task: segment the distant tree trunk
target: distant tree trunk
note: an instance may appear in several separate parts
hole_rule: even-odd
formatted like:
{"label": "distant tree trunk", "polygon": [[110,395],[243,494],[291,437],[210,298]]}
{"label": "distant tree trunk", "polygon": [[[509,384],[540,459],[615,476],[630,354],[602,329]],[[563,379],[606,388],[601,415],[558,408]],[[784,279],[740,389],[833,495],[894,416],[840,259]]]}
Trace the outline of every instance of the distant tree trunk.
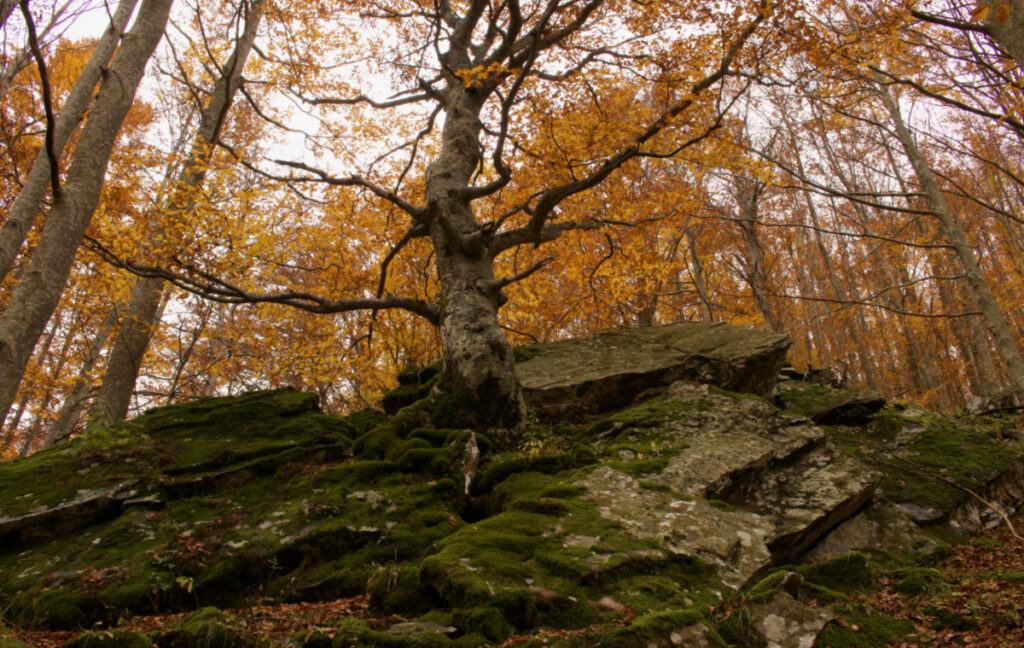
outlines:
{"label": "distant tree trunk", "polygon": [[90,375],[96,364],[118,319],[118,310],[111,307],[95,334],[73,385],[54,421],[47,431],[42,447],[48,448],[68,440],[79,420],[88,398],[93,389]]}
{"label": "distant tree trunk", "polygon": [[[242,73],[254,42],[262,16],[263,0],[258,0],[250,5],[244,29],[211,92],[209,101],[203,110],[188,159],[182,168],[180,175],[172,184],[173,193],[161,212],[166,223],[185,220],[194,207],[194,196],[204,182],[210,160],[237,90],[243,83]],[[109,357],[103,379],[92,412],[92,421],[118,422],[126,417],[143,358],[157,322],[157,314],[165,286],[164,280],[155,278],[138,278],[133,285],[129,303]]]}
{"label": "distant tree trunk", "polygon": [[700,302],[701,322],[710,323],[714,321],[713,311],[704,276],[704,268],[703,263],[698,254],[696,248],[696,241],[691,230],[687,230],[685,235],[687,240],[687,246],[690,258],[689,267],[692,278]]}
{"label": "distant tree trunk", "polygon": [[163,36],[172,0],[144,0],[133,27],[125,37],[102,81],[68,171],[66,181],[55,200],[25,274],[0,318],[0,415],[6,415],[14,398],[35,344],[58,303],[65,287],[80,243],[99,200],[107,167],[120,128],[133,102],[135,93],[150,57]]}
{"label": "distant tree trunk", "polygon": [[[843,287],[821,232],[821,225],[817,210],[809,193],[806,189],[803,193],[814,228],[815,239],[831,285],[835,299],[841,301],[860,302],[855,283],[851,277],[848,281],[848,288]],[[862,307],[853,305],[850,339],[860,368],[869,388],[876,391],[880,389],[875,373],[874,364],[867,346],[868,330]],[[852,192],[857,191],[845,174],[825,133],[819,133],[820,146],[830,163],[830,167],[846,190]],[[797,166],[801,175],[805,174],[802,160],[798,152],[796,158]],[[795,135],[791,121],[786,120],[791,140],[795,141]],[[844,240],[842,249],[844,256],[847,251]],[[866,216],[861,212],[861,219],[866,221]],[[844,261],[845,267],[850,268],[850,264]],[[861,207],[855,203],[855,209]]]}
{"label": "distant tree trunk", "polygon": [[768,299],[767,280],[763,259],[763,248],[756,232],[757,217],[760,199],[765,187],[763,182],[738,174],[732,174],[733,195],[738,207],[738,221],[745,246],[747,281],[750,286],[755,304],[767,327],[775,332],[781,332],[782,328]]}
{"label": "distant tree trunk", "polygon": [[[121,40],[123,33],[138,0],[121,0],[113,14],[111,21],[68,95],[62,108],[56,117],[54,128],[54,154],[59,158],[75,128],[83,117],[90,105],[96,85],[100,80]],[[42,201],[50,187],[50,161],[44,146],[38,153],[18,195],[15,200],[0,231],[0,280],[7,276],[13,266]]]}
{"label": "distant tree trunk", "polygon": [[894,124],[897,136],[916,173],[919,183],[933,214],[940,222],[949,242],[960,259],[969,286],[993,337],[1013,388],[1016,392],[1024,394],[1024,361],[1013,337],[1006,319],[995,298],[960,223],[951,212],[928,164],[919,149],[888,89],[880,80],[876,78],[878,93]]}

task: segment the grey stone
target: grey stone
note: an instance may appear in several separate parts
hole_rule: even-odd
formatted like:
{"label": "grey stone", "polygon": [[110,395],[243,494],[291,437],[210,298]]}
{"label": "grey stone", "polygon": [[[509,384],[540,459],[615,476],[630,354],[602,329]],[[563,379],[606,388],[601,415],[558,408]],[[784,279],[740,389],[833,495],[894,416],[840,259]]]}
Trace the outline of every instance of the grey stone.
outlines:
{"label": "grey stone", "polygon": [[803,556],[803,561],[810,563],[825,561],[851,552],[867,548],[874,548],[896,553],[916,552],[926,554],[938,547],[938,542],[932,537],[926,534],[903,514],[890,506],[877,503],[838,526]]}
{"label": "grey stone", "polygon": [[834,619],[835,615],[829,609],[808,606],[798,601],[787,593],[779,591],[769,602],[750,604],[750,626],[761,636],[767,648],[812,648],[825,625]]}
{"label": "grey stone", "polygon": [[584,413],[591,414],[623,407],[635,402],[638,396],[662,391],[673,381],[687,379],[710,384],[734,391],[768,395],[773,388],[790,342],[784,335],[721,324],[680,323],[671,325],[647,327],[577,339],[520,347],[517,352],[516,374],[528,402],[539,415],[550,417]]}

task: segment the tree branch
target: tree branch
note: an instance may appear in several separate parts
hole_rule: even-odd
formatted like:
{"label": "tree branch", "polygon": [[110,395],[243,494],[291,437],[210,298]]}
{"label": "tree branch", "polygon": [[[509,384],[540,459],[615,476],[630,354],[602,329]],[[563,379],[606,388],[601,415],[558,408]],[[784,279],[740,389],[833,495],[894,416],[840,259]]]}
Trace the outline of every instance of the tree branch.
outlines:
{"label": "tree branch", "polygon": [[55,118],[53,110],[52,95],[45,60],[40,48],[34,23],[28,4],[28,0],[20,0],[20,8],[27,27],[29,46],[36,61],[40,77],[42,99],[47,123],[45,137],[46,154],[49,161],[50,180],[52,188],[52,193],[55,200],[61,196],[59,161],[56,151],[55,136]]}
{"label": "tree branch", "polygon": [[435,325],[439,324],[439,311],[436,305],[416,299],[393,296],[336,300],[330,300],[316,294],[299,291],[285,291],[277,293],[257,293],[248,291],[206,272],[175,259],[175,263],[183,268],[184,272],[176,272],[162,267],[142,264],[121,258],[93,238],[86,235],[87,246],[109,264],[141,277],[162,279],[186,291],[211,301],[231,304],[254,303],[269,303],[280,304],[320,314],[330,314],[363,310],[370,311],[397,309],[420,315]]}

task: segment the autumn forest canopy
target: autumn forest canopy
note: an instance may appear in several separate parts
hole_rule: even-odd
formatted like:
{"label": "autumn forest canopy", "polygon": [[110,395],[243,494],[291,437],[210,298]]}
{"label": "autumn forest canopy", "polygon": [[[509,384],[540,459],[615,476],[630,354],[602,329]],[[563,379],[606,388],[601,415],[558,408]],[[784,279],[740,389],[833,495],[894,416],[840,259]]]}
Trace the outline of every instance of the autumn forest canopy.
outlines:
{"label": "autumn forest canopy", "polygon": [[525,414],[512,371],[514,346],[653,323],[719,321],[788,333],[794,366],[833,367],[847,382],[930,407],[954,410],[983,395],[1024,390],[1024,4],[1019,0],[375,0],[0,0],[0,155],[0,458],[22,455],[159,404],[285,385],[317,393],[325,410],[339,412],[372,405],[402,367],[442,360],[445,390],[465,409],[466,425],[517,427]]}

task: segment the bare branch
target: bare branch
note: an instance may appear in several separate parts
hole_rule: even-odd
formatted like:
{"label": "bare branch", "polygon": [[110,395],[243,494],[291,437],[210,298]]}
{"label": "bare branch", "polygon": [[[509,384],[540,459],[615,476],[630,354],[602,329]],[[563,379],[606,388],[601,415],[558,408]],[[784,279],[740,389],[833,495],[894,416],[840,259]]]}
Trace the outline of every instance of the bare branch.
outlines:
{"label": "bare branch", "polygon": [[141,264],[121,258],[94,238],[86,236],[88,247],[109,264],[141,277],[162,279],[186,291],[211,301],[231,304],[254,303],[271,303],[280,304],[319,314],[330,314],[365,310],[370,311],[397,309],[420,315],[436,326],[439,322],[439,312],[437,306],[421,300],[394,296],[331,300],[315,294],[299,291],[284,291],[276,293],[257,293],[246,290],[206,272],[175,259],[175,263],[182,268],[183,272],[176,272],[163,267]]}
{"label": "bare branch", "polygon": [[54,200],[61,196],[59,160],[56,150],[55,137],[55,118],[53,110],[52,95],[46,66],[43,54],[40,49],[34,22],[28,4],[28,0],[20,0],[20,8],[27,27],[29,45],[37,64],[40,75],[41,91],[47,125],[46,126],[45,142],[46,152],[49,162],[50,178]]}
{"label": "bare branch", "polygon": [[276,179],[291,182],[321,182],[333,186],[355,186],[365,188],[379,197],[388,201],[406,212],[418,222],[423,221],[427,213],[426,208],[416,206],[406,201],[395,194],[377,185],[358,176],[336,177],[331,176],[326,172],[303,163],[285,160],[275,159],[274,163],[314,173],[316,177],[292,177],[270,176]]}

